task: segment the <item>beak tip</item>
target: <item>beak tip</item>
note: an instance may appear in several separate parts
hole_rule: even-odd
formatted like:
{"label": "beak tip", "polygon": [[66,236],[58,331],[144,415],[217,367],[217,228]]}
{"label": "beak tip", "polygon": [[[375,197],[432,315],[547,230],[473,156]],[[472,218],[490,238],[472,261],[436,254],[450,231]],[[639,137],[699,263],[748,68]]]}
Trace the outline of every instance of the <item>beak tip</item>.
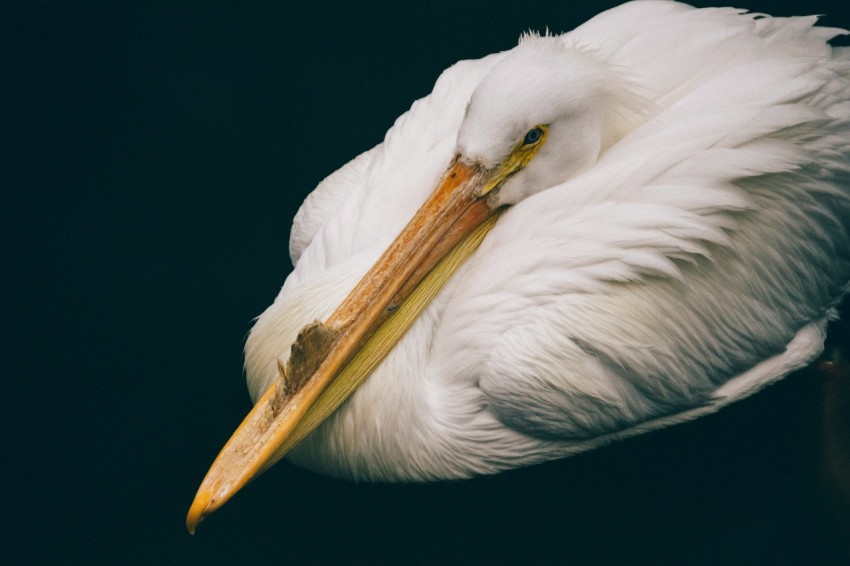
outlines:
{"label": "beak tip", "polygon": [[186,526],[189,533],[194,536],[197,527],[204,519],[206,516],[215,510],[212,506],[212,498],[207,490],[200,490],[196,496],[190,508],[186,518]]}

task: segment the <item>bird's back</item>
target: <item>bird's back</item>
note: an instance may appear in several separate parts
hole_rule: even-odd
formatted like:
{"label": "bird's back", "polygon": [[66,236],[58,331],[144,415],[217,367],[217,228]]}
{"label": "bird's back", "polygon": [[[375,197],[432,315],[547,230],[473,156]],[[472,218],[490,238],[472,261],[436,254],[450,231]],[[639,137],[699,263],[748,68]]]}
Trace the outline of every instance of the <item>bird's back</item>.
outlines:
{"label": "bird's back", "polygon": [[788,356],[800,367],[820,352],[822,341],[808,339],[814,329],[823,329],[850,276],[850,72],[845,51],[834,57],[825,41],[837,31],[813,27],[815,18],[761,19],[731,9],[695,10],[668,2],[633,3],[606,13],[562,38],[567,44],[598,54],[632,77],[637,91],[652,103],[646,122],[616,144],[586,173],[523,201],[507,212],[475,257],[449,304],[432,352],[437,360],[471,360],[453,375],[479,384],[491,411],[510,427],[538,437],[585,442],[659,417],[731,400],[716,394],[724,384],[772,357],[777,370],[748,373],[751,383],[734,390],[749,393],[790,370],[780,359],[799,332],[805,337]]}

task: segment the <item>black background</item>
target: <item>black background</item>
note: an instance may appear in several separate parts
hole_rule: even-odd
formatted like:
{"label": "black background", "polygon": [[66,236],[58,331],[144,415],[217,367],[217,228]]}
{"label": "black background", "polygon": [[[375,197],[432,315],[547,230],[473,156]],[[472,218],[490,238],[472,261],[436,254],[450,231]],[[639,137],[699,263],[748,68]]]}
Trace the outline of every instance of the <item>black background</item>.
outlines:
{"label": "black background", "polygon": [[[850,523],[836,491],[823,481],[827,461],[824,405],[834,401],[821,374],[806,371],[716,415],[565,460],[477,480],[429,485],[362,485],[330,480],[282,463],[254,483],[189,537],[182,523],[195,490],[216,453],[250,407],[242,375],[241,345],[253,319],[272,301],[289,270],[287,240],[296,207],[323,177],[357,154],[379,142],[396,117],[429,91],[440,71],[456,61],[510,48],[524,29],[567,31],[615,2],[515,2],[466,3],[423,2],[412,5],[160,2],[84,3],[26,3],[26,10],[3,9],[0,29],[2,177],[3,314],[3,424],[0,556],[14,562],[193,564],[292,562],[329,563],[443,562],[698,563],[844,563],[850,553]],[[843,0],[818,0],[805,4],[756,0],[745,7],[781,15],[827,13],[824,24],[850,26],[850,11]]]}

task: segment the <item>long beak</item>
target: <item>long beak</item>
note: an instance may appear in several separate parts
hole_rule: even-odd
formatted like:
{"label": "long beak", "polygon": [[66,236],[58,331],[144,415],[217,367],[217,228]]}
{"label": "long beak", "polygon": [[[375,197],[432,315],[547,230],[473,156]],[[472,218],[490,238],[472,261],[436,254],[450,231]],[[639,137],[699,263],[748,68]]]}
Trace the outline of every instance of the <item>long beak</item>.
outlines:
{"label": "long beak", "polygon": [[[202,520],[220,507],[251,480],[272,465],[334,410],[382,359],[453,271],[477,245],[492,224],[497,209],[488,194],[499,183],[498,174],[456,159],[450,166],[436,189],[393,242],[326,322],[307,325],[299,334],[287,363],[279,366],[281,377],[255,405],[217,457],[202,483],[187,516],[187,527],[191,534]],[[424,291],[416,289],[426,277],[440,280]],[[456,244],[471,242],[458,260]],[[393,321],[400,317],[407,322],[380,325],[392,314]],[[417,294],[428,297],[412,301]],[[418,307],[405,308],[410,301]]]}

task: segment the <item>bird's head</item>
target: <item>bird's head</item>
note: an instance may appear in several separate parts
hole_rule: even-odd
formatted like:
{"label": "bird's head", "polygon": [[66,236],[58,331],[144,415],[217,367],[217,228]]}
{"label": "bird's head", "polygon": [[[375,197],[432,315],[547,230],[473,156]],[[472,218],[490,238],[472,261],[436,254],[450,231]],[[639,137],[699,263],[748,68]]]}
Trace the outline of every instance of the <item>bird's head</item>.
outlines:
{"label": "bird's head", "polygon": [[560,37],[525,36],[519,46],[506,55],[479,84],[472,94],[457,139],[457,155],[462,163],[479,166],[488,172],[487,188],[499,188],[493,198],[501,205],[515,204],[527,196],[561,183],[592,166],[603,152],[641,121],[647,103],[636,94],[625,73],[590,53],[573,46],[566,46]]}
{"label": "bird's head", "polygon": [[392,347],[461,262],[472,251],[503,208],[564,181],[592,166],[606,149],[633,126],[640,106],[620,74],[580,49],[565,47],[557,37],[528,37],[494,67],[473,92],[457,136],[456,154],[434,191],[374,265],[327,320],[306,326],[293,345],[287,362],[285,344],[281,344],[280,378],[261,398],[217,458],[200,487],[187,521],[190,530],[225,502],[245,484],[273,464],[336,409],[348,397]]}

